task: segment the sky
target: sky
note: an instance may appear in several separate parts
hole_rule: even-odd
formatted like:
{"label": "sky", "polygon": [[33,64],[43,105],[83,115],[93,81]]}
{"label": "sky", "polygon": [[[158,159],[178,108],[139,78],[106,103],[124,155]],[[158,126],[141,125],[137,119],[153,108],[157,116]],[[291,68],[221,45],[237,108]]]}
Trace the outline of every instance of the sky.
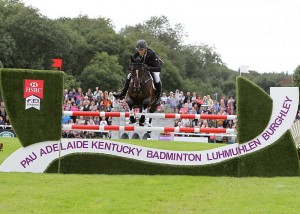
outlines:
{"label": "sky", "polygon": [[135,24],[143,23],[154,16],[166,16],[173,28],[177,22],[182,24],[188,37],[184,39],[184,44],[196,44],[194,45],[206,44],[215,47],[215,51],[220,54],[222,60],[230,69],[237,70],[242,66],[247,66],[250,70],[254,70],[260,73],[281,72],[287,72],[291,75],[300,63],[300,0],[182,0],[175,1],[165,0],[138,1],[128,0],[86,0],[82,1],[66,0],[21,0],[27,6],[31,6],[38,9],[42,15],[52,19],[63,17],[68,17],[73,18],[82,15],[86,15],[91,18],[107,18],[111,19],[115,27],[116,32],[128,25],[134,26]]}

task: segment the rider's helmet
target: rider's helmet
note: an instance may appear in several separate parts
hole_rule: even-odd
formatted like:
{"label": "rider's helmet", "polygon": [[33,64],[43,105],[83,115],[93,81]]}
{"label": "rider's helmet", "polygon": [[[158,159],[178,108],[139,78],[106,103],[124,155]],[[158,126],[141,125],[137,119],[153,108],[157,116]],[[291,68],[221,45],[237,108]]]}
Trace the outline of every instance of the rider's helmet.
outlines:
{"label": "rider's helmet", "polygon": [[138,50],[146,48],[148,48],[147,42],[144,40],[138,40],[136,44],[136,49]]}

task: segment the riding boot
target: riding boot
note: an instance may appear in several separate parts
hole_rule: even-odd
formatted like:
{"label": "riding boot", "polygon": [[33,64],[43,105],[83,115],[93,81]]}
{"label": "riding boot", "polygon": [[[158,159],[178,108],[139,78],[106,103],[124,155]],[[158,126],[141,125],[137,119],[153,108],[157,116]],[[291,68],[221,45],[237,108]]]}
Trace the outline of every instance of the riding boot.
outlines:
{"label": "riding boot", "polygon": [[121,99],[121,100],[125,98],[127,91],[129,87],[130,79],[132,78],[127,78],[123,88],[120,92],[114,93],[113,92],[113,96],[117,99]]}
{"label": "riding boot", "polygon": [[160,105],[160,100],[162,88],[162,84],[161,81],[157,83],[155,83],[156,91],[155,95],[156,97],[156,105]]}

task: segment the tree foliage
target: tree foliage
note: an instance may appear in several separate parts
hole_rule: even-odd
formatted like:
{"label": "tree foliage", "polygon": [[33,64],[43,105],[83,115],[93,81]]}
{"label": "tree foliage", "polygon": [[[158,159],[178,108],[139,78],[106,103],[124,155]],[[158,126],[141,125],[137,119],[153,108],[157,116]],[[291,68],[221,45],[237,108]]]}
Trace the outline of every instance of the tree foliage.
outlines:
{"label": "tree foliage", "polygon": [[293,85],[299,87],[300,87],[300,64],[295,70],[293,74]]}
{"label": "tree foliage", "polygon": [[[0,0],[0,60],[6,68],[52,69],[52,58],[63,58],[63,69],[65,73],[65,86],[69,88],[81,86],[84,90],[98,86],[102,89],[115,91],[121,88],[126,75],[130,56],[134,54],[136,40],[145,39],[148,43],[149,47],[155,51],[165,62],[162,68],[161,77],[163,84],[163,90],[167,92],[178,88],[184,91],[194,91],[202,95],[218,93],[218,94],[235,95],[235,79],[239,75],[237,71],[230,70],[222,60],[220,54],[216,52],[214,47],[206,44],[192,45],[183,45],[183,40],[186,35],[183,26],[179,23],[172,26],[166,16],[152,17],[143,23],[139,23],[133,26],[125,26],[120,32],[116,32],[112,21],[107,18],[93,18],[83,15],[73,18],[62,17],[54,20],[48,18],[39,13],[38,9],[27,7],[20,0]],[[293,82],[291,76],[285,73],[259,73],[255,71],[243,75],[261,87],[268,92],[271,86],[289,86],[293,84],[299,86],[299,67],[295,70]]]}

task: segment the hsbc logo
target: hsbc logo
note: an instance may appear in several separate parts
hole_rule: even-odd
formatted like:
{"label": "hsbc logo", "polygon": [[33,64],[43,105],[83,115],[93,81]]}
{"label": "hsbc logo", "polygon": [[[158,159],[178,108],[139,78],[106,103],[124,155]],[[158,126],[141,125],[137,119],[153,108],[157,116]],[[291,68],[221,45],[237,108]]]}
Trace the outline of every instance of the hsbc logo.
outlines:
{"label": "hsbc logo", "polygon": [[30,85],[32,87],[38,87],[39,84],[36,82],[31,82]]}
{"label": "hsbc logo", "polygon": [[44,91],[44,80],[35,80],[25,79],[24,82],[24,98],[26,98],[32,95],[33,95],[40,98],[41,99],[43,99]]}

